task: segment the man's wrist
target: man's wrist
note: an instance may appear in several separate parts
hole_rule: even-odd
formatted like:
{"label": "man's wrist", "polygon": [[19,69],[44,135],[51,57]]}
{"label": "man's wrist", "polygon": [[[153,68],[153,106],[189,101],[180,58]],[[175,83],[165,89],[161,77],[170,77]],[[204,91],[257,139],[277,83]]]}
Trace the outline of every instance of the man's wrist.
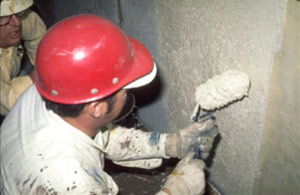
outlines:
{"label": "man's wrist", "polygon": [[176,158],[174,157],[178,157],[178,152],[180,148],[180,135],[179,137],[177,133],[171,133],[167,135],[165,145],[165,152],[166,156]]}

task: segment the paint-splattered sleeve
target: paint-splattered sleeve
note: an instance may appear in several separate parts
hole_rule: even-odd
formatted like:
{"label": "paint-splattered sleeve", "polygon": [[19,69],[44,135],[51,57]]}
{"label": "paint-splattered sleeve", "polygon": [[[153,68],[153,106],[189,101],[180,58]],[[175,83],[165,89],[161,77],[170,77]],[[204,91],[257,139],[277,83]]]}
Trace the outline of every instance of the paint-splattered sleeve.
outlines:
{"label": "paint-splattered sleeve", "polygon": [[133,160],[143,159],[160,158],[167,158],[165,155],[165,151],[164,147],[167,134],[163,134],[155,132],[145,132],[140,130],[134,129],[129,129],[121,127],[118,127],[114,129],[104,132],[103,136],[106,141],[106,158],[110,159],[114,161]]}

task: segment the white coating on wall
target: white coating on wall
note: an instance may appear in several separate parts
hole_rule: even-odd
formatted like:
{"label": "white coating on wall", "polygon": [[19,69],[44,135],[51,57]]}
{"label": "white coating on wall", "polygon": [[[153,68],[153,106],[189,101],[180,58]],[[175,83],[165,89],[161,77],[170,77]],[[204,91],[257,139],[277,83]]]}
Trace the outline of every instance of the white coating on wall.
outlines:
{"label": "white coating on wall", "polygon": [[[210,179],[226,194],[252,194],[257,173],[265,119],[270,77],[272,70],[274,53],[280,48],[284,23],[286,2],[281,0],[263,1],[258,0],[250,1],[231,0],[197,1],[182,1],[167,0],[163,1],[156,1],[157,5],[155,12],[156,27],[157,36],[147,43],[147,35],[138,34],[138,29],[125,28],[130,32],[134,31],[136,35],[143,39],[147,45],[155,43],[154,56],[158,64],[162,82],[162,90],[161,99],[146,107],[140,111],[140,117],[145,124],[152,129],[164,131],[165,124],[169,132],[174,132],[190,123],[189,118],[196,103],[194,95],[197,86],[213,76],[233,68],[247,73],[251,79],[251,89],[249,97],[216,113],[217,122],[220,133],[220,139],[214,153],[213,162],[208,164],[210,173]],[[163,110],[166,124],[162,123],[160,114]],[[144,23],[143,33],[147,29]]]}

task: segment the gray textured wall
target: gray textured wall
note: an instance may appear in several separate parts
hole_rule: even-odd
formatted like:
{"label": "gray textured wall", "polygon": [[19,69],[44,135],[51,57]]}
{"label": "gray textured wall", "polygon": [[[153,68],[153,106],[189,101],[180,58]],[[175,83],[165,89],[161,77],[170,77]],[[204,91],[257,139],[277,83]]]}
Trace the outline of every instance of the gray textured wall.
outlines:
{"label": "gray textured wall", "polygon": [[259,174],[257,178],[255,190],[256,194],[300,194],[300,160],[299,156],[300,146],[300,97],[300,2],[289,0],[288,2],[283,43],[281,49],[276,55],[270,84],[270,89],[267,113],[265,125],[263,146],[262,147]]}
{"label": "gray textured wall", "polygon": [[[267,174],[278,168],[277,166],[272,167],[262,174],[262,167],[268,167],[268,150],[264,147],[273,138],[264,136],[265,127],[271,129],[278,128],[277,126],[267,127],[268,120],[273,124],[270,118],[266,118],[268,101],[273,99],[270,86],[275,56],[280,50],[283,37],[287,0],[271,0],[267,1],[255,0],[250,1],[244,0],[124,0],[91,0],[87,1],[77,0],[52,0],[51,14],[44,15],[49,24],[71,15],[82,13],[94,13],[108,18],[120,26],[128,34],[143,42],[151,52],[159,68],[159,74],[154,84],[140,92],[145,101],[139,111],[139,116],[142,122],[151,130],[163,132],[174,132],[190,124],[189,118],[195,104],[195,88],[208,79],[229,69],[235,68],[247,73],[251,78],[252,82],[249,97],[215,113],[220,132],[220,136],[213,154],[213,161],[209,163],[209,179],[213,182],[226,194],[248,194],[268,192],[266,185],[272,182],[272,178]],[[287,88],[295,99],[299,98],[299,88]],[[260,177],[267,181],[265,185],[260,185]],[[277,104],[273,103],[269,107],[268,113],[272,112],[271,108]],[[297,0],[290,0],[295,4]],[[297,90],[296,95],[291,92]],[[264,149],[261,154],[262,144]],[[43,7],[41,1],[39,7]],[[147,94],[152,98],[146,98]],[[299,110],[294,114],[299,114]],[[293,77],[297,81],[297,77]]]}
{"label": "gray textured wall", "polygon": [[[150,18],[156,20],[157,37],[153,37],[151,42],[156,42],[154,56],[159,65],[162,81],[162,97],[140,110],[140,115],[144,123],[154,130],[173,132],[188,125],[190,115],[195,104],[194,97],[195,87],[209,78],[231,68],[236,68],[249,74],[252,79],[251,91],[248,98],[217,113],[217,122],[220,128],[221,138],[215,151],[216,155],[210,169],[210,178],[225,194],[253,194],[254,183],[258,167],[260,151],[264,129],[270,78],[273,64],[274,53],[279,49],[281,43],[286,1],[181,1],[169,1],[155,1],[155,10],[145,9],[144,15],[150,15],[148,12],[155,12]],[[143,34],[139,34],[138,28],[134,28],[134,21],[127,29],[125,21],[125,31],[130,32],[134,31],[137,37],[149,45],[148,39],[144,39]],[[140,25],[144,25],[142,33],[147,29],[147,23],[139,23],[139,17],[134,16],[135,21]],[[127,9],[128,14],[135,12],[136,7],[130,5]]]}

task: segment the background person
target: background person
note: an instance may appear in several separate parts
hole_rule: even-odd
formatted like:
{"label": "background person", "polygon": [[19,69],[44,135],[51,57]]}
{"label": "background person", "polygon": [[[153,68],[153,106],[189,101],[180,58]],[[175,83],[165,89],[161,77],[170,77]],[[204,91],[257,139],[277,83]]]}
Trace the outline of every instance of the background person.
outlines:
{"label": "background person", "polygon": [[0,86],[0,113],[2,118],[9,112],[18,98],[33,82],[34,69],[27,75],[20,76],[21,62],[22,58],[26,53],[32,65],[35,65],[35,57],[37,48],[39,43],[46,31],[46,27],[38,15],[29,8],[33,5],[33,0],[1,0],[0,5]]}

